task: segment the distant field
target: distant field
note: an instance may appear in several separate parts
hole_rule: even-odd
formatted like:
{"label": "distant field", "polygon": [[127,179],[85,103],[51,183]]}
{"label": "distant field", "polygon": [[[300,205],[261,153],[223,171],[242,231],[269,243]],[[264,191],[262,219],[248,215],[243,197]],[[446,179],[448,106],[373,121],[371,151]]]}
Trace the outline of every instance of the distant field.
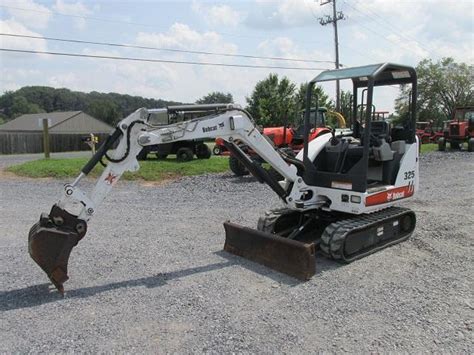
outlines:
{"label": "distant field", "polygon": [[[141,167],[139,171],[134,173],[125,173],[122,179],[129,180],[135,180],[140,179],[148,181],[157,181],[184,176],[199,175],[209,173],[216,173],[228,171],[228,159],[214,156],[209,159],[200,160],[196,159],[190,162],[180,163],[173,158],[162,160],[151,159],[139,162]],[[70,159],[43,159],[24,163],[7,168],[7,171],[14,173],[20,176],[36,178],[52,177],[53,178],[69,178],[77,176],[82,168],[88,160],[87,158],[72,158]],[[103,171],[103,167],[99,163],[89,175],[95,177]]]}

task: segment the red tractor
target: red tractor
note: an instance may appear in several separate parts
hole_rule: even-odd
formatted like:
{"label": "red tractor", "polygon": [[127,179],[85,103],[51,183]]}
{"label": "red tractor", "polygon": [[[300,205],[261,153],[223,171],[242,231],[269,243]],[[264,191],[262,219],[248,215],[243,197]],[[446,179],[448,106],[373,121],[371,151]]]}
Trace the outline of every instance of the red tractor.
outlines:
{"label": "red tractor", "polygon": [[416,122],[416,134],[418,137],[421,144],[426,144],[431,143],[433,137],[435,132],[434,131],[432,124],[434,122],[431,121],[427,122]]}
{"label": "red tractor", "polygon": [[439,126],[438,128],[434,130],[434,132],[430,138],[432,143],[438,144],[439,139],[443,137],[444,137],[444,132],[448,130],[448,123],[451,121],[443,121],[443,126],[440,128]]}
{"label": "red tractor", "polygon": [[[298,126],[286,125],[278,127],[267,127],[263,129],[263,134],[270,139],[277,148],[285,149],[285,153],[295,156],[303,148],[304,134],[304,126],[301,119]],[[330,129],[326,128],[326,120],[327,108],[319,108],[317,116],[315,108],[311,112],[311,127],[309,141],[310,141],[323,134],[330,133]],[[229,153],[220,139],[216,139],[213,151],[215,155],[229,155],[229,169],[237,176],[249,175],[248,171],[240,161]],[[244,144],[239,147],[255,161],[263,163],[263,160],[249,147]],[[345,128],[345,119],[340,115],[336,115],[340,128]],[[274,177],[279,179],[279,176]],[[304,116],[302,114],[300,118]]]}
{"label": "red tractor", "polygon": [[462,149],[463,142],[467,142],[469,152],[474,152],[474,106],[466,106],[464,107],[457,107],[454,112],[453,120],[449,121],[443,137],[438,140],[438,147],[440,151],[446,151],[446,143],[449,142],[451,149]]}

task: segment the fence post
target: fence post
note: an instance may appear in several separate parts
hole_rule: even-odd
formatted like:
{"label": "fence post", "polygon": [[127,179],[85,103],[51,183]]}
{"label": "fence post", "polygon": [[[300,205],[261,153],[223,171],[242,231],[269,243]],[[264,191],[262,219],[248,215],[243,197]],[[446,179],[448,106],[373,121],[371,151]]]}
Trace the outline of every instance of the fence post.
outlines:
{"label": "fence post", "polygon": [[44,152],[45,158],[48,159],[50,158],[50,154],[49,135],[49,129],[48,120],[49,119],[45,118],[43,120],[43,136]]}

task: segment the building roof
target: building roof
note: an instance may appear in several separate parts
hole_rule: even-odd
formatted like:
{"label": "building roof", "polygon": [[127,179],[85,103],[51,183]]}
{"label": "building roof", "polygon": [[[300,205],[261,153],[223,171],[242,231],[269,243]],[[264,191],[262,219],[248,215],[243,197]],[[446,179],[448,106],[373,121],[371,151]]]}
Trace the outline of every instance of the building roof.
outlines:
{"label": "building roof", "polygon": [[80,111],[66,111],[62,112],[39,113],[35,114],[24,114],[0,126],[0,131],[7,131],[36,132],[43,130],[42,119],[48,119],[48,123],[50,131],[61,131],[63,126],[71,126],[69,122],[80,121],[82,122],[80,124],[76,124],[72,130],[68,129],[69,133],[84,133],[88,131],[94,132],[98,130],[100,131],[109,132],[112,128],[111,126],[95,118]]}

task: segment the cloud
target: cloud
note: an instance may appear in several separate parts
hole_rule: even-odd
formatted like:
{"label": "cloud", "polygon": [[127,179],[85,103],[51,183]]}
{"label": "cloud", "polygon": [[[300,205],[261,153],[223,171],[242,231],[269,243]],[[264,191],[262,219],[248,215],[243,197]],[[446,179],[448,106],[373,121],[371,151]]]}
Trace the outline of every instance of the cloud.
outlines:
{"label": "cloud", "polygon": [[252,28],[280,29],[284,28],[301,27],[314,25],[317,23],[317,19],[322,13],[324,9],[319,4],[313,0],[284,0],[280,1],[256,1],[256,5],[254,10],[247,18],[245,22],[246,25]]}
{"label": "cloud", "polygon": [[36,29],[43,29],[47,28],[50,19],[52,15],[51,11],[48,7],[38,4],[31,0],[17,0],[13,1],[2,1],[2,5],[9,6],[4,8],[7,13],[11,16],[11,19],[28,27]]}
{"label": "cloud", "polygon": [[146,46],[167,48],[222,52],[232,54],[237,52],[237,46],[225,40],[217,33],[210,31],[201,33],[190,28],[188,25],[179,23],[174,23],[166,33],[161,33],[139,32],[136,38],[136,44]]}
{"label": "cloud", "polygon": [[70,72],[52,76],[48,80],[48,85],[58,88],[70,88],[74,86],[77,81],[77,76],[75,73]]}
{"label": "cloud", "polygon": [[12,68],[0,67],[0,76],[3,80],[0,80],[0,94],[6,91],[13,91],[18,89],[25,85],[31,85],[31,79],[39,80],[43,76],[41,71],[32,69],[18,69]]}
{"label": "cloud", "polygon": [[[45,40],[39,39],[33,39],[13,37],[6,36],[2,36],[0,39],[1,46],[5,48],[14,49],[21,49],[41,51],[47,51],[47,44]],[[26,28],[23,24],[11,19],[7,20],[0,20],[0,28],[1,32],[5,33],[25,35],[42,37],[42,35],[38,33],[32,31]]]}
{"label": "cloud", "polygon": [[[53,7],[53,9],[59,13],[68,15],[81,16],[86,16],[92,14],[93,10],[90,9],[81,2],[69,3],[64,2],[66,1],[61,0],[57,0]],[[86,23],[84,18],[77,17],[74,20],[75,27],[80,30],[85,29]],[[97,10],[97,5],[93,7]]]}
{"label": "cloud", "polygon": [[195,0],[194,0],[192,4],[192,10],[196,13],[200,15],[206,22],[212,26],[216,27],[221,26],[232,27],[236,27],[243,21],[245,17],[244,13],[236,10],[230,6],[226,5],[219,5],[207,6]]}
{"label": "cloud", "polygon": [[471,15],[474,10],[474,4],[469,1],[459,1],[455,3],[442,1],[397,2],[397,6],[393,6],[393,1],[383,0],[375,0],[370,2],[349,3],[345,4],[344,11],[349,17],[348,21],[344,21],[343,25],[352,28],[351,35],[355,36],[356,32],[366,33],[370,42],[377,43],[377,47],[361,40],[358,48],[366,49],[378,58],[386,58],[390,55],[394,56],[391,60],[402,60],[414,64],[425,57],[438,58],[449,55],[459,61],[472,62],[473,58],[472,43],[473,24]]}

